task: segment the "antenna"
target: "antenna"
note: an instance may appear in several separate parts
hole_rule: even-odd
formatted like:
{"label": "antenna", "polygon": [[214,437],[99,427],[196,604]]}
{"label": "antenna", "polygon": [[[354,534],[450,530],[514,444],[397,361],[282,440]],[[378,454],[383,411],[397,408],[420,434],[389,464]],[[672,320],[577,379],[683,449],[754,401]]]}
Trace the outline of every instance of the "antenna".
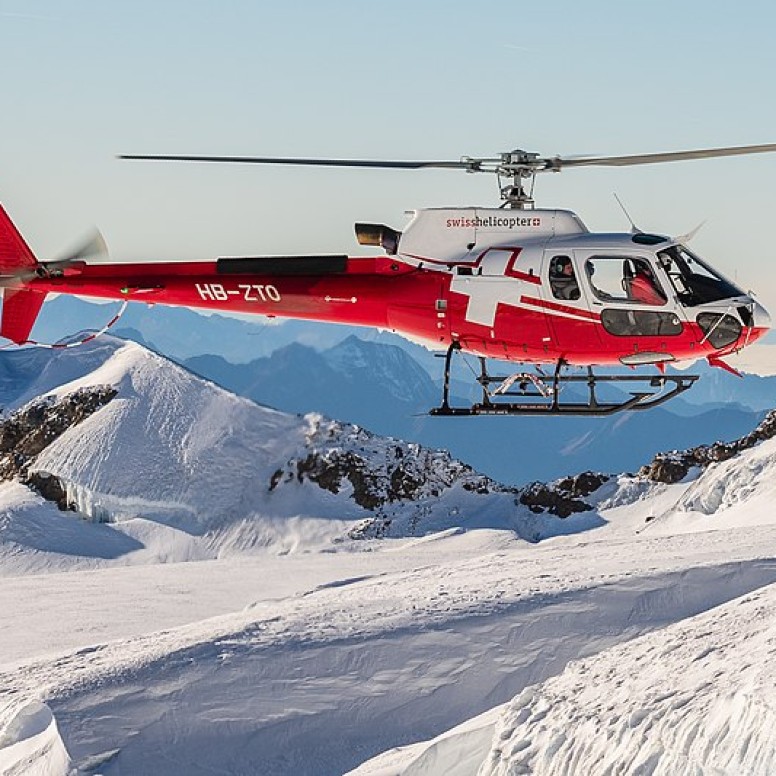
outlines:
{"label": "antenna", "polygon": [[615,199],[625,215],[631,226],[631,230],[633,234],[638,234],[643,232],[635,224],[629,213],[620,199],[616,192],[612,192]]}
{"label": "antenna", "polygon": [[686,243],[693,239],[700,229],[705,225],[706,221],[704,220],[688,233],[676,237],[676,242],[682,243]]}

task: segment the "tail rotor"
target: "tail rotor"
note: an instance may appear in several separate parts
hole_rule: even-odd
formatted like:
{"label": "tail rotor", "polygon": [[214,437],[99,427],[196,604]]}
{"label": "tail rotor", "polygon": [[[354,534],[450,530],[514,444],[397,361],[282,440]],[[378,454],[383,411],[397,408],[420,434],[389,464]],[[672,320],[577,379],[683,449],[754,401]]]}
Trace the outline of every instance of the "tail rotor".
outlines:
{"label": "tail rotor", "polygon": [[0,204],[0,286],[3,300],[0,318],[0,335],[17,344],[23,344],[29,341],[30,333],[48,293],[29,286],[35,278],[59,276],[78,272],[79,266],[85,264],[87,259],[101,258],[107,255],[107,247],[101,234],[97,230],[62,258],[46,262],[39,262],[6,212]]}

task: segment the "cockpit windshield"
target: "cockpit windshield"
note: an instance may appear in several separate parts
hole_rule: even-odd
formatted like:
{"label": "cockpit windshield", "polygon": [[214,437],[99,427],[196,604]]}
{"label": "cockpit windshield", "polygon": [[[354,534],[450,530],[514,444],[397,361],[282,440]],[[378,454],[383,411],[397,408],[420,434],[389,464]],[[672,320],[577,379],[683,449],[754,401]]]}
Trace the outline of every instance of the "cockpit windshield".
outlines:
{"label": "cockpit windshield", "polygon": [[743,291],[720,275],[698,257],[682,245],[675,245],[657,253],[659,262],[670,278],[680,302],[690,307],[744,295]]}

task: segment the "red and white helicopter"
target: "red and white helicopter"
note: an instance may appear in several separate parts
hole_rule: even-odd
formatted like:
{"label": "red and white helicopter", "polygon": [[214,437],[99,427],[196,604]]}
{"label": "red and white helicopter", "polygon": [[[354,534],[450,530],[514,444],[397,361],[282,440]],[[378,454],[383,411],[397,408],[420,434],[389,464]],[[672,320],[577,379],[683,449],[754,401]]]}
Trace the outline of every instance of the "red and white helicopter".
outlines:
{"label": "red and white helicopter", "polygon": [[[24,345],[47,293],[59,293],[366,326],[389,330],[447,353],[442,404],[431,413],[441,415],[517,414],[606,414],[655,406],[691,387],[697,376],[665,373],[666,364],[705,357],[713,365],[729,368],[722,359],[761,338],[771,325],[764,307],[682,244],[684,239],[640,232],[591,233],[576,214],[567,210],[538,209],[523,184],[541,172],[593,165],[622,166],[776,151],[776,144],[624,156],[572,158],[546,157],[517,150],[492,158],[465,158],[455,161],[405,161],[149,155],[126,155],[125,159],[408,169],[438,168],[497,174],[503,203],[499,208],[438,208],[417,210],[402,233],[383,224],[355,224],[359,244],[382,247],[384,254],[366,257],[331,255],[223,257],[211,261],[119,264],[89,262],[92,245],[58,261],[39,262],[0,207],[0,282],[4,288],[0,335]],[[451,408],[449,394],[451,359],[456,350],[479,357],[482,400],[470,406]],[[655,373],[594,374],[593,366],[656,366]],[[626,397],[603,401],[595,390],[601,382],[629,387]],[[498,376],[489,374],[486,358],[521,364],[514,373]],[[573,398],[564,402],[563,388],[580,383],[586,399]]]}

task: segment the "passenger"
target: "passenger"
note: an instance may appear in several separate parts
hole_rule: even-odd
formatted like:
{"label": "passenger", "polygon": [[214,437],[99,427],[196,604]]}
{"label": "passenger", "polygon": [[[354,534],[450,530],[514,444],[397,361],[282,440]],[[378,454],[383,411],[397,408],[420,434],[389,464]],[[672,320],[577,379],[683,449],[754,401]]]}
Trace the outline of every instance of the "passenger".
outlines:
{"label": "passenger", "polygon": [[639,263],[636,268],[635,274],[629,281],[629,292],[632,300],[643,304],[652,305],[663,305],[667,301],[666,297],[658,285],[651,270],[646,265]]}

